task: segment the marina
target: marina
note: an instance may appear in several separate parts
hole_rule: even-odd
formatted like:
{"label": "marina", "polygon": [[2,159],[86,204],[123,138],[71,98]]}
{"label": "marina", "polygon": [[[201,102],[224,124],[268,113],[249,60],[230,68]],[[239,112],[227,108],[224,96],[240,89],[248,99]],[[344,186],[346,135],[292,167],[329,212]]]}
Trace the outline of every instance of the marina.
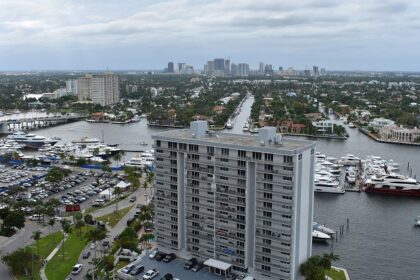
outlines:
{"label": "marina", "polygon": [[[420,215],[420,200],[415,197],[402,197],[383,195],[374,195],[363,192],[357,188],[358,184],[357,179],[354,185],[346,184],[344,177],[346,176],[346,167],[339,167],[340,185],[344,186],[345,193],[339,195],[332,193],[315,193],[314,220],[330,229],[343,232],[327,242],[314,242],[313,247],[313,254],[320,254],[332,252],[340,256],[339,266],[347,268],[352,279],[404,279],[415,280],[420,254],[417,249],[409,244],[420,244],[419,230],[414,227],[414,218]],[[122,150],[128,151],[122,156],[121,163],[127,163],[133,158],[138,157],[141,151],[148,151],[152,145],[151,135],[170,128],[157,128],[148,126],[146,121],[142,121],[123,125],[113,125],[105,123],[90,123],[82,121],[59,126],[39,129],[36,133],[47,138],[60,137],[56,145],[62,145],[86,137],[90,139],[99,139],[109,145],[117,145]],[[348,129],[349,137],[347,141],[332,139],[317,139],[317,152],[326,156],[324,160],[334,164],[327,164],[329,172],[334,175],[336,167],[333,162],[333,158],[339,160],[343,156],[348,163],[352,161],[348,154],[363,160],[372,155],[379,156],[385,160],[400,163],[399,173],[407,176],[420,178],[420,162],[419,151],[417,147],[385,144],[374,141],[356,129]],[[251,97],[244,101],[241,112],[232,120],[233,128],[224,132],[243,133],[243,124],[248,120],[253,98]],[[397,256],[404,260],[398,264],[387,261]],[[349,228],[343,226],[348,218],[351,222]],[[353,168],[357,171],[358,166],[353,164]],[[29,156],[34,152],[25,152]],[[388,225],[391,220],[394,226]],[[143,141],[147,146],[140,145]],[[381,232],[386,234],[377,235]],[[369,270],[364,269],[368,266]]]}

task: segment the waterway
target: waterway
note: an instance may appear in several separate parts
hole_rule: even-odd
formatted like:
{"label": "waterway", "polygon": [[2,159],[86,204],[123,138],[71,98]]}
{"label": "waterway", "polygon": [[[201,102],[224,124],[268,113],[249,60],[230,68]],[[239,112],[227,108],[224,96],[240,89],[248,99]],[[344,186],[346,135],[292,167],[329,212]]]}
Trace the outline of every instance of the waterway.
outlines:
{"label": "waterway", "polygon": [[[394,279],[415,280],[420,279],[420,228],[413,228],[413,218],[420,215],[420,199],[366,194],[362,193],[347,193],[343,195],[315,194],[314,219],[338,231],[341,225],[346,225],[346,218],[350,221],[348,230],[345,226],[344,236],[339,236],[338,241],[324,245],[320,244],[313,244],[313,254],[319,254],[333,252],[339,255],[341,259],[336,265],[347,268],[352,280],[382,280]],[[34,133],[46,136],[58,136],[62,138],[61,142],[67,142],[86,136],[102,139],[102,134],[106,143],[113,144],[119,144],[122,148],[130,150],[144,150],[151,149],[151,135],[164,130],[157,128],[148,128],[146,118],[137,123],[123,124],[89,123],[82,121],[39,130]],[[357,130],[346,128],[350,136],[348,140],[317,139],[317,150],[329,156],[340,157],[348,153],[361,157],[368,155],[376,155],[401,163],[401,173],[407,173],[407,162],[413,169],[413,173],[420,179],[420,147],[403,146],[380,143],[376,142]],[[253,101],[251,97],[244,101],[240,114],[233,119],[234,127],[226,132],[242,133],[242,125],[248,118]],[[127,153],[126,159],[130,158],[135,153]],[[144,141],[148,146],[140,145]]]}

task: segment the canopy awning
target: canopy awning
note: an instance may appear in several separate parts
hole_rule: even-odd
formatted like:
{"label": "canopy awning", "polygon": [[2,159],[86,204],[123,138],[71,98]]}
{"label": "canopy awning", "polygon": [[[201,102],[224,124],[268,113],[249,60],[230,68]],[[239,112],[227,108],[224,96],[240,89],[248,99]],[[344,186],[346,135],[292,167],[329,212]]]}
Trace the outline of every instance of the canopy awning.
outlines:
{"label": "canopy awning", "polygon": [[233,266],[232,265],[228,263],[221,261],[213,259],[207,259],[203,264],[207,266],[211,267],[225,271],[226,271]]}

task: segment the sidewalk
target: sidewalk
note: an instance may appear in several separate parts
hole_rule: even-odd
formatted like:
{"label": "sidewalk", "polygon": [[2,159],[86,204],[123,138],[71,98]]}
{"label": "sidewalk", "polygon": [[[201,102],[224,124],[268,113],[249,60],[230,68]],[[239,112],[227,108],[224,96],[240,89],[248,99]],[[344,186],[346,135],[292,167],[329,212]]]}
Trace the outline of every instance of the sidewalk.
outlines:
{"label": "sidewalk", "polygon": [[49,261],[51,260],[61,247],[63,243],[67,240],[68,236],[65,236],[65,237],[53,250],[44,261],[44,262],[40,270],[40,276],[42,280],[48,280],[48,279],[45,273],[45,269]]}

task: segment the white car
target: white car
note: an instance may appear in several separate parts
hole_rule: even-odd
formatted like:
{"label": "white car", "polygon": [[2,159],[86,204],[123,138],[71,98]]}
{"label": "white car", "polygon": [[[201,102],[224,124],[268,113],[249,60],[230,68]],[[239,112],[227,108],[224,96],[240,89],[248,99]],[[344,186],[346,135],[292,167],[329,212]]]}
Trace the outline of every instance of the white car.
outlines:
{"label": "white car", "polygon": [[71,273],[74,275],[78,275],[81,271],[83,269],[83,265],[81,264],[76,264],[73,268]]}
{"label": "white car", "polygon": [[150,280],[154,278],[159,275],[159,272],[155,269],[151,269],[153,270],[149,270],[144,274],[142,279],[145,280]]}
{"label": "white car", "polygon": [[158,251],[156,248],[155,251],[154,249],[150,255],[149,253],[149,258],[152,259],[154,259],[158,253]]}
{"label": "white car", "polygon": [[92,250],[96,248],[97,245],[96,242],[92,242],[90,246],[90,250],[91,248]]}

